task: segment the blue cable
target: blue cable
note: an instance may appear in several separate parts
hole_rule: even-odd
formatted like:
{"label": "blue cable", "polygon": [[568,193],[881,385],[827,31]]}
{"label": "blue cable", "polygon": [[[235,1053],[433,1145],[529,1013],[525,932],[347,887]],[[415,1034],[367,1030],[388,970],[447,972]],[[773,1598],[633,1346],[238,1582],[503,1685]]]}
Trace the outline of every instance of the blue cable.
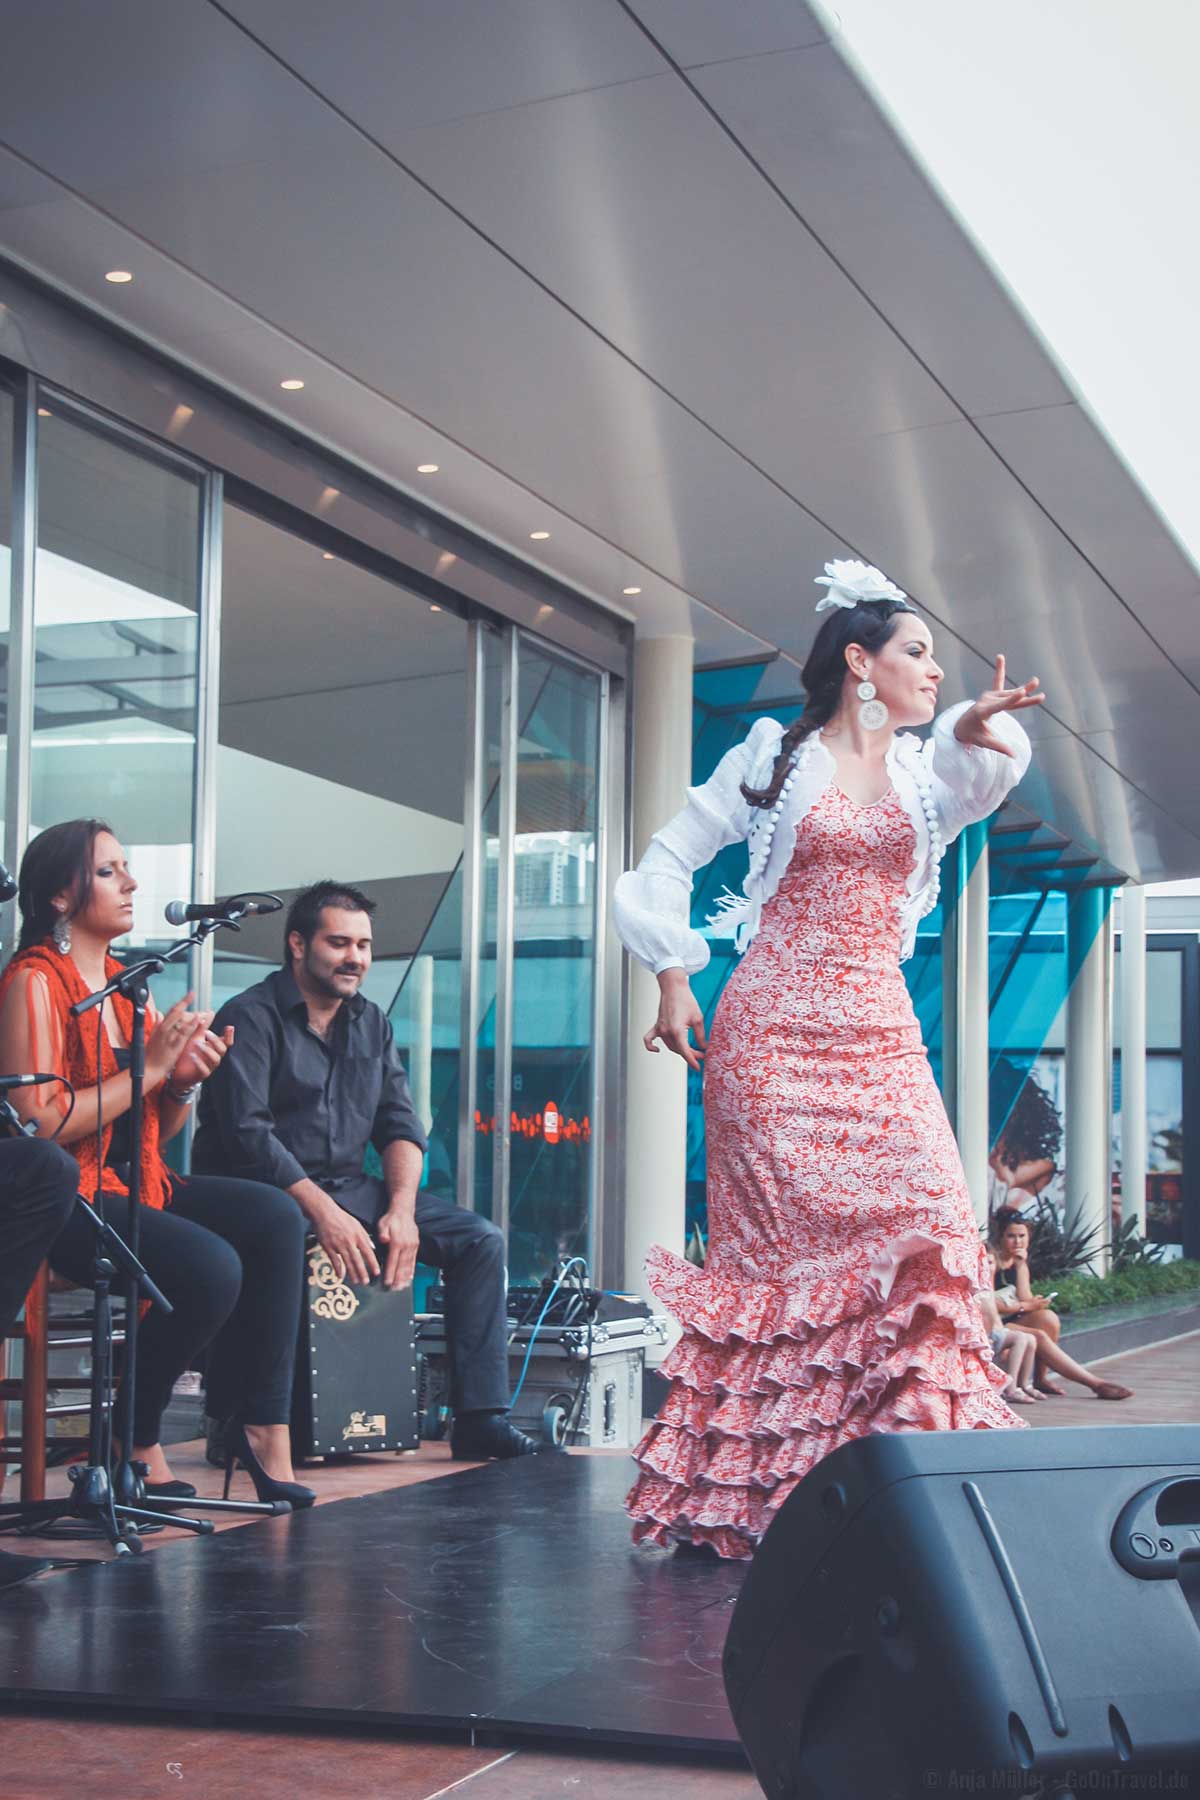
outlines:
{"label": "blue cable", "polygon": [[577,1256],[569,1259],[563,1266],[537,1318],[529,1339],[519,1379],[510,1402],[510,1410],[514,1409],[523,1387],[537,1335],[555,1297],[571,1268],[577,1266],[582,1268],[585,1278],[588,1272],[586,1260]]}

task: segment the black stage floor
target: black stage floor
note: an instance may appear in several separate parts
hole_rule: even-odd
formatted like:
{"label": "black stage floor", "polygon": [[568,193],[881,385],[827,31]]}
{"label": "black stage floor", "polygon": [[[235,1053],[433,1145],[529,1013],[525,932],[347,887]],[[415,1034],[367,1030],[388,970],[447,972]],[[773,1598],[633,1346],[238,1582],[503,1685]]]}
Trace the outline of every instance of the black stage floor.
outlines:
{"label": "black stage floor", "polygon": [[743,1566],[632,1546],[621,1502],[631,1477],[627,1457],[561,1455],[491,1466],[155,1549],[138,1557],[91,1564],[0,1593],[0,1698],[49,1706],[160,1709],[344,1724],[475,1730],[741,1755],[724,1699],[719,1658]]}

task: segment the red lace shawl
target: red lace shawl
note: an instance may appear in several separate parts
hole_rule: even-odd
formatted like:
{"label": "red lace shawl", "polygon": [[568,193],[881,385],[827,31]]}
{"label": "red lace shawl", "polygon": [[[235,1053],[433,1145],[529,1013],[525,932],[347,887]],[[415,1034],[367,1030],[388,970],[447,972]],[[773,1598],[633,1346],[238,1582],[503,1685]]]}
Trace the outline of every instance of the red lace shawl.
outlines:
{"label": "red lace shawl", "polygon": [[[41,979],[28,983],[27,996],[31,1052],[37,1071],[64,1073],[79,1093],[119,1074],[115,1051],[106,1031],[100,1030],[100,1063],[97,1067],[96,1011],[77,1017],[69,1009],[90,992],[71,957],[60,954],[48,941],[15,954],[0,978],[0,1002],[20,970],[28,970]],[[169,1174],[160,1154],[159,1092],[146,1097],[143,1109],[141,1159],[141,1201],[159,1210],[170,1200]],[[80,1192],[92,1200],[100,1178],[105,1193],[126,1195],[129,1191],[106,1161],[111,1141],[113,1120],[105,1123],[100,1156],[94,1131],[66,1147],[80,1164]],[[133,1037],[133,1006],[127,998],[117,994],[109,1000],[127,1042]],[[119,973],[121,965],[114,959],[107,958],[106,976]],[[64,1114],[69,1103],[65,1090],[59,1090]],[[151,1029],[157,1015],[151,1006],[147,1022]]]}

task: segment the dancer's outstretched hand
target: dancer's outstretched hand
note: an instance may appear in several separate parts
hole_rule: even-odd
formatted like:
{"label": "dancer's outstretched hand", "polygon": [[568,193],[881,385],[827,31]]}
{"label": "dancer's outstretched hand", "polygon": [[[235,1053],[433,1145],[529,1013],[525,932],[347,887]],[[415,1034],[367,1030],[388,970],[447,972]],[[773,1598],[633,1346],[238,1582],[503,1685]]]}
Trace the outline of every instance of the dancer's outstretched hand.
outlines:
{"label": "dancer's outstretched hand", "polygon": [[955,725],[955,737],[964,744],[995,751],[1006,756],[1012,756],[1012,750],[991,727],[989,721],[997,713],[1015,711],[1044,704],[1045,695],[1037,690],[1040,684],[1036,677],[1017,687],[1009,687],[1006,681],[1005,656],[997,655],[993,690],[983,692],[973,705],[959,717]]}
{"label": "dancer's outstretched hand", "polygon": [[[684,969],[676,968],[662,971],[659,976],[660,998],[659,1014],[654,1026],[644,1037],[644,1046],[653,1053],[658,1054],[656,1039],[661,1039],[668,1049],[681,1056],[693,1070],[699,1071],[707,1045],[702,1013],[692,993]],[[689,1032],[695,1044],[689,1040]]]}

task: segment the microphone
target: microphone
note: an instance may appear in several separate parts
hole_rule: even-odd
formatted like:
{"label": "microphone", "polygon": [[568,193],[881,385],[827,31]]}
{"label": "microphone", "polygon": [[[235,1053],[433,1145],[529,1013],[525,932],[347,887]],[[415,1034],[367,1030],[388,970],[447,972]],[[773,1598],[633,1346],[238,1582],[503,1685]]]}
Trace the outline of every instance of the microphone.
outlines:
{"label": "microphone", "polygon": [[17,894],[19,885],[17,879],[13,877],[2,862],[0,862],[0,903],[4,903],[10,900]]}
{"label": "microphone", "polygon": [[33,1073],[0,1077],[0,1091],[5,1091],[16,1088],[56,1082],[60,1082],[64,1079],[58,1074]]}
{"label": "microphone", "polygon": [[165,907],[165,919],[174,927],[190,922],[216,919],[221,920],[253,914],[270,914],[282,909],[283,902],[275,896],[263,895],[253,898],[233,896],[212,903],[172,901]]}

